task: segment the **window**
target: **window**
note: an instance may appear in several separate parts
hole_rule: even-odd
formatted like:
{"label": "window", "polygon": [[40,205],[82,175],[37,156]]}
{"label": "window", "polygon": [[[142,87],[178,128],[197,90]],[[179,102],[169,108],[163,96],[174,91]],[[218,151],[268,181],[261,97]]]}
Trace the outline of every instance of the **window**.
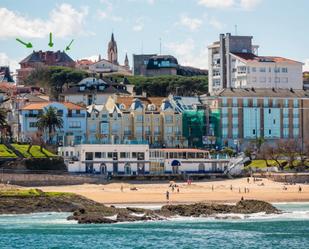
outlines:
{"label": "window", "polygon": [[132,152],[132,158],[137,158],[137,153],[136,152]]}
{"label": "window", "polygon": [[79,121],[70,121],[69,124],[69,128],[81,128],[81,122]]}
{"label": "window", "polygon": [[130,153],[128,152],[120,152],[120,158],[129,158],[130,157]]}
{"label": "window", "polygon": [[30,122],[29,125],[30,128],[36,128],[37,127],[37,123],[35,122]]}
{"label": "window", "polygon": [[271,114],[271,109],[270,110],[269,108],[268,113]]}
{"label": "window", "polygon": [[299,100],[295,99],[293,101],[293,106],[294,108],[298,108],[298,101]]}
{"label": "window", "polygon": [[137,115],[136,117],[136,121],[141,122],[143,121],[143,115]]}
{"label": "window", "polygon": [[282,68],[281,71],[283,73],[287,73],[288,72],[288,68]]}
{"label": "window", "polygon": [[261,67],[260,70],[260,72],[266,72],[266,68],[265,67]]}
{"label": "window", "polygon": [[254,129],[253,128],[252,134],[255,135],[256,134],[256,130]]}
{"label": "window", "polygon": [[274,68],[274,72],[276,73],[280,73],[280,68]]}
{"label": "window", "polygon": [[95,152],[95,158],[101,158],[101,152]]}
{"label": "window", "polygon": [[165,129],[166,133],[172,133],[173,131],[173,127],[166,127]]}
{"label": "window", "polygon": [[102,114],[102,118],[103,120],[107,120],[108,119],[108,115],[106,114]]}
{"label": "window", "polygon": [[270,135],[271,135],[271,131],[270,128],[268,132],[269,134]]}
{"label": "window", "polygon": [[57,115],[59,116],[63,116],[63,110],[57,110]]}
{"label": "window", "polygon": [[249,99],[245,98],[243,100],[243,106],[246,107],[248,106],[248,100]]}
{"label": "window", "polygon": [[169,123],[173,123],[173,116],[171,115],[169,115],[165,117],[165,122],[171,124]]}
{"label": "window", "polygon": [[111,152],[106,153],[108,154],[108,158],[113,158],[113,153]]}

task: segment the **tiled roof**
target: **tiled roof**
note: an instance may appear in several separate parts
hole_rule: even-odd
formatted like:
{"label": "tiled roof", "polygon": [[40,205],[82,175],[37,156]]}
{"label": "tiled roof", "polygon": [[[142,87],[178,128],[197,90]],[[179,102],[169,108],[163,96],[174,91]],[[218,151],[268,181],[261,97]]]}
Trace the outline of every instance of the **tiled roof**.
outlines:
{"label": "tiled roof", "polygon": [[134,99],[137,98],[146,106],[150,104],[154,104],[156,106],[157,110],[161,105],[164,98],[165,97],[148,97],[150,98],[144,97],[134,97],[130,96],[126,97],[118,96],[116,100],[116,103],[119,104],[124,104],[128,110],[129,106],[130,107],[133,102]]}
{"label": "tiled roof", "polygon": [[39,103],[32,103],[22,108],[22,110],[40,110],[53,103],[59,103],[64,105],[70,110],[81,110],[86,109],[81,106],[68,102],[41,102]]}
{"label": "tiled roof", "polygon": [[262,98],[264,97],[295,98],[309,98],[309,91],[307,90],[295,89],[291,89],[259,88],[227,88],[216,94],[216,96],[223,97],[258,97]]}
{"label": "tiled roof", "polygon": [[294,64],[297,63],[297,64],[302,62],[300,62],[289,59],[281,57],[273,56],[258,56],[252,53],[231,53],[241,59],[246,61],[257,62],[265,62],[282,63],[290,63]]}
{"label": "tiled roof", "polygon": [[20,63],[33,62],[45,62],[46,58],[47,57],[49,56],[54,58],[54,62],[57,63],[69,62],[70,63],[75,63],[65,52],[59,51],[55,52],[51,51],[33,51],[32,53],[20,62]]}

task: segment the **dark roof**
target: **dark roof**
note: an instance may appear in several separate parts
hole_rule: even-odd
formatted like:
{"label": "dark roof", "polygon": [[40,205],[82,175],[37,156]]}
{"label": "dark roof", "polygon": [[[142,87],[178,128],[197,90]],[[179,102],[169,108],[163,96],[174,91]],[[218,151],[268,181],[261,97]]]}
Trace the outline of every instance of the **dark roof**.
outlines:
{"label": "dark roof", "polygon": [[295,89],[287,89],[265,88],[227,88],[220,91],[221,92],[215,94],[215,96],[222,97],[257,97],[261,98],[265,97],[290,98],[309,98],[309,91],[307,90]]}
{"label": "dark roof", "polygon": [[148,60],[147,69],[151,69],[166,68],[177,68],[178,66],[178,62],[176,58],[170,55],[156,55],[158,56],[153,56]]}
{"label": "dark roof", "polygon": [[34,51],[28,56],[19,63],[34,62],[48,63],[50,61],[52,61],[52,63],[75,63],[74,60],[63,51],[59,51],[59,49],[57,52],[51,51],[44,51],[44,52],[40,50],[41,51]]}

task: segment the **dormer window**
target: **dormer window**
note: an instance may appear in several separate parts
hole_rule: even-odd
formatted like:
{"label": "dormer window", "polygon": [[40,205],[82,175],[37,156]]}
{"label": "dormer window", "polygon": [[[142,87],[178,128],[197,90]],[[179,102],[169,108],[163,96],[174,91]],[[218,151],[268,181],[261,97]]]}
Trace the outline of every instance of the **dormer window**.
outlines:
{"label": "dormer window", "polygon": [[119,109],[121,110],[125,110],[126,108],[127,107],[123,104],[120,104]]}
{"label": "dormer window", "polygon": [[104,91],[105,87],[104,85],[99,85],[99,89],[100,91]]}
{"label": "dormer window", "polygon": [[80,86],[80,91],[85,91],[85,86]]}

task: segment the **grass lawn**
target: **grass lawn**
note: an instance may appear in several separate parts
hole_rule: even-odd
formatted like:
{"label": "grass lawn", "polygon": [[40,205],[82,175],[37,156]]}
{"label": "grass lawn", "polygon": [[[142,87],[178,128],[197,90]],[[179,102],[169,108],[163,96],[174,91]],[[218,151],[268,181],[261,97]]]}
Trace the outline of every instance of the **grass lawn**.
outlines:
{"label": "grass lawn", "polygon": [[36,145],[33,145],[30,150],[30,153],[27,152],[29,146],[28,145],[12,144],[12,146],[22,154],[26,158],[32,158],[30,157],[39,158],[46,158],[46,156],[49,157],[55,157],[56,155],[52,153],[45,149],[43,149],[43,154],[40,150],[40,146]]}
{"label": "grass lawn", "polygon": [[25,197],[44,196],[54,197],[67,196],[73,196],[75,195],[71,193],[55,192],[45,192],[39,191],[36,189],[30,189],[26,190],[20,189],[9,189],[7,190],[0,190],[0,197],[7,197],[20,196]]}
{"label": "grass lawn", "polygon": [[[245,167],[248,168],[250,167],[253,168],[265,168],[267,167],[266,164],[265,160],[252,160],[250,164]],[[268,164],[272,166],[278,166],[276,162],[273,160],[268,160]],[[281,163],[285,161],[284,160],[280,160]]]}
{"label": "grass lawn", "polygon": [[5,158],[17,158],[17,156],[14,152],[7,148],[4,144],[0,144],[0,157]]}

